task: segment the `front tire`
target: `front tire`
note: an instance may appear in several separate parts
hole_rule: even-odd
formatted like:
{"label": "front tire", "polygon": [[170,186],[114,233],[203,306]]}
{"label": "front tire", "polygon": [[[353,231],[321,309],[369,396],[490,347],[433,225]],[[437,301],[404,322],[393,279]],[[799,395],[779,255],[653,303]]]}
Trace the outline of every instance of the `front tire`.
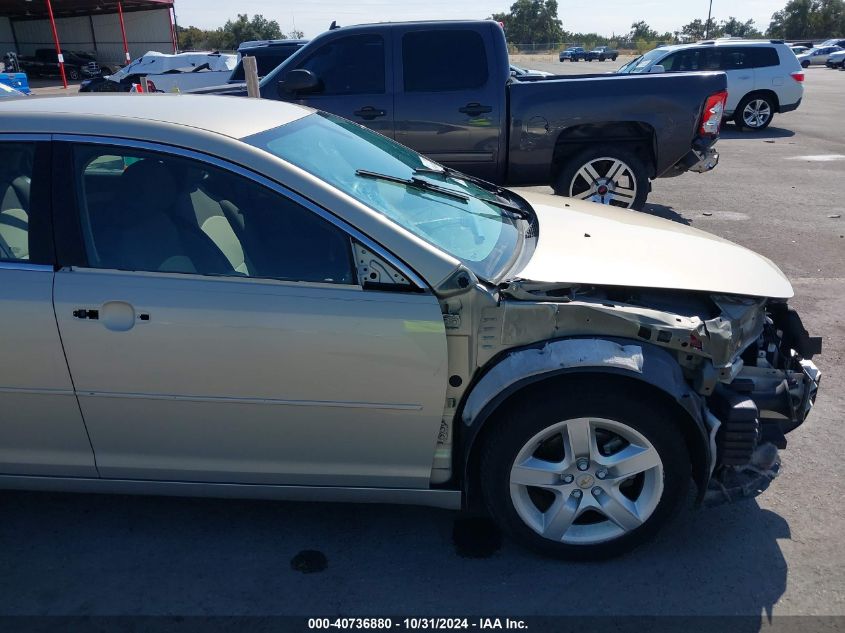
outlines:
{"label": "front tire", "polygon": [[805,60],[801,62],[801,66],[805,69],[809,67],[810,66],[810,62]]}
{"label": "front tire", "polygon": [[618,207],[639,210],[644,206],[648,194],[649,184],[648,172],[644,163],[635,153],[622,146],[599,145],[580,152],[565,163],[553,187],[556,194]]}
{"label": "front tire", "polygon": [[687,492],[690,476],[690,462],[683,437],[669,409],[639,391],[640,387],[615,380],[575,381],[571,384],[510,405],[497,420],[481,451],[480,469],[482,493],[490,514],[507,535],[542,554],[570,560],[599,560],[623,554],[653,537],[674,513]]}
{"label": "front tire", "polygon": [[764,95],[752,95],[745,96],[738,106],[734,118],[735,124],[741,129],[756,131],[762,130],[769,126],[773,118],[775,111],[775,105],[771,97]]}

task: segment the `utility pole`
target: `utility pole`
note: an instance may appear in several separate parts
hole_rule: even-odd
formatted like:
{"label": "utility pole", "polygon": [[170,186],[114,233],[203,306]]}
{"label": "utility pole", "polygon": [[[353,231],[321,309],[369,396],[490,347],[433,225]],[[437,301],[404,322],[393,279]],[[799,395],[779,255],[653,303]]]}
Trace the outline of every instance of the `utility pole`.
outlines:
{"label": "utility pole", "polygon": [[705,24],[705,32],[704,36],[706,40],[707,39],[709,35],[709,30],[711,18],[712,10],[712,0],[710,0],[707,20]]}

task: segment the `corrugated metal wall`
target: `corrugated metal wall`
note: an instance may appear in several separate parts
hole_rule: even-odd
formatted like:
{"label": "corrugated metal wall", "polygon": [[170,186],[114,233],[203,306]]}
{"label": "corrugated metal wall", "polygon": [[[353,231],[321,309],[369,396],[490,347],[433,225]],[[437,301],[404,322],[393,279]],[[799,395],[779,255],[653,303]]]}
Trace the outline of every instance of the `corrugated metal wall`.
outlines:
{"label": "corrugated metal wall", "polygon": [[9,19],[4,17],[0,17],[0,58],[7,52],[16,50],[15,49],[14,39],[10,24]]}
{"label": "corrugated metal wall", "polygon": [[[116,65],[123,62],[124,55],[118,13],[56,19],[56,25],[62,49],[84,51],[96,53],[98,61],[102,64]],[[148,11],[126,12],[124,18],[130,54],[133,59],[151,50],[172,54],[172,46],[169,8]],[[32,55],[37,48],[54,48],[49,20],[23,20],[13,22],[21,55]],[[8,19],[0,17],[0,43],[4,38],[4,21],[8,27]],[[12,32],[9,28],[9,46],[5,49],[0,49],[0,55],[7,50],[14,50]]]}

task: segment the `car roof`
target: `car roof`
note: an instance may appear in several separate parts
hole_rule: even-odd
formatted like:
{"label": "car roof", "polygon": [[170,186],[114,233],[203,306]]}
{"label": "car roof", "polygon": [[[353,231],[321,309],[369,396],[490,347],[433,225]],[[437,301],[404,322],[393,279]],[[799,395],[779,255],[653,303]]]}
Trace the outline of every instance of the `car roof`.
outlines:
{"label": "car roof", "polygon": [[239,52],[244,50],[274,47],[280,48],[301,47],[308,43],[309,40],[305,39],[283,39],[281,40],[263,40],[247,41],[240,44],[238,48]]}
{"label": "car roof", "polygon": [[[129,120],[186,126],[238,139],[297,120],[311,113],[310,109],[284,102],[238,97],[227,98],[212,95],[165,94],[85,94],[53,97],[41,96],[23,100],[4,100],[0,105],[0,119],[12,113],[35,115],[43,121],[43,132],[49,133],[51,119],[89,117],[116,122]],[[0,123],[0,131],[15,131],[9,129],[3,130]]]}
{"label": "car roof", "polygon": [[721,39],[707,40],[692,43],[671,45],[664,46],[654,50],[659,50],[668,52],[698,47],[703,48],[715,46],[768,46],[785,45],[783,41],[760,40],[733,38],[719,38]]}

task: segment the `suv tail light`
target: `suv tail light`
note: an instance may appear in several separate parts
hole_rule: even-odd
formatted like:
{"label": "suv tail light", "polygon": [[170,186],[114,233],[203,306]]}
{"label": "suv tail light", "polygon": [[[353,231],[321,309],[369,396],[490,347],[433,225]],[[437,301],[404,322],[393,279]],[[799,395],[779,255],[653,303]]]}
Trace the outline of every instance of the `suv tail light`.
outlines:
{"label": "suv tail light", "polygon": [[796,71],[798,72],[794,72],[790,73],[790,75],[795,81],[800,82],[804,82],[805,74],[801,71]]}
{"label": "suv tail light", "polygon": [[706,102],[699,130],[701,135],[718,135],[723,117],[728,94],[725,90],[709,96]]}

